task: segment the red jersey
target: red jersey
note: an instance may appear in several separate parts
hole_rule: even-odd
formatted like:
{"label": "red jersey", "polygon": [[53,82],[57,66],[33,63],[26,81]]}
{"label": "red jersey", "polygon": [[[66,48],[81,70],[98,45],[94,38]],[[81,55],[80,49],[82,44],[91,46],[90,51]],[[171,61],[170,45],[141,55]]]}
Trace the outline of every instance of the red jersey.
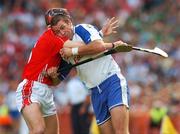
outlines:
{"label": "red jersey", "polygon": [[53,67],[58,67],[61,61],[61,57],[59,53],[60,49],[63,47],[64,41],[68,40],[67,39],[56,36],[51,29],[49,29],[44,32],[35,45],[31,52],[28,62],[25,66],[23,74],[23,79],[33,80],[36,81],[47,84],[48,85],[52,85],[52,81],[47,77],[46,78],[43,74],[48,68]]}

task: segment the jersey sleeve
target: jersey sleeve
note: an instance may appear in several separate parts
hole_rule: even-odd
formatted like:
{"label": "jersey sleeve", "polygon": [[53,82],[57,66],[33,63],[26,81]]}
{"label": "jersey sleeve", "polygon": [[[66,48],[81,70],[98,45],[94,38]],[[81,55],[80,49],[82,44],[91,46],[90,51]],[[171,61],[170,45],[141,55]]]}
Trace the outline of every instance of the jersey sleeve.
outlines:
{"label": "jersey sleeve", "polygon": [[84,44],[88,44],[92,41],[97,40],[102,40],[102,37],[100,35],[98,30],[93,26],[89,24],[79,24],[81,25],[77,25],[75,28],[75,33],[79,36],[80,36],[83,41],[86,43]]}

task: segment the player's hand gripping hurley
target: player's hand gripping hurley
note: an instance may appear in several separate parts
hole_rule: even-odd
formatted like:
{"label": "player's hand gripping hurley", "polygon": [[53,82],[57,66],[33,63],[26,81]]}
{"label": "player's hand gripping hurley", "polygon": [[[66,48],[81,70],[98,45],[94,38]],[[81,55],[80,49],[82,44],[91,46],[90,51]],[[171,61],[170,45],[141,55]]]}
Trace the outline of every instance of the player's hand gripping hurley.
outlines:
{"label": "player's hand gripping hurley", "polygon": [[154,54],[167,58],[168,56],[168,54],[159,48],[157,47],[153,48],[155,49],[150,49],[138,47],[135,47],[131,45],[126,44],[124,45],[120,45],[113,48],[109,50],[99,54],[95,56],[79,62],[70,66],[63,68],[60,69],[61,71],[73,68],[74,67],[78,66],[83,64],[94,60],[110,54],[112,54],[120,52],[129,52],[133,50],[142,51],[142,52],[146,52]]}

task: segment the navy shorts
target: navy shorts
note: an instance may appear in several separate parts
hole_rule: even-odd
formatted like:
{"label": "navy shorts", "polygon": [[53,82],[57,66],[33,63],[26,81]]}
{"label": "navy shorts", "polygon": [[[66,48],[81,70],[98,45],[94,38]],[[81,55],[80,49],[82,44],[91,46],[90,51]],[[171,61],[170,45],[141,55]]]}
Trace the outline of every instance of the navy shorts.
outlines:
{"label": "navy shorts", "polygon": [[130,98],[129,95],[129,91],[126,80],[125,78],[116,74],[114,74],[108,78],[99,85],[93,88],[91,88],[91,99],[93,107],[94,112],[96,117],[97,124],[100,125],[107,121],[111,116],[110,114],[110,110],[115,107],[117,106],[124,105],[128,107],[129,107],[129,102]]}

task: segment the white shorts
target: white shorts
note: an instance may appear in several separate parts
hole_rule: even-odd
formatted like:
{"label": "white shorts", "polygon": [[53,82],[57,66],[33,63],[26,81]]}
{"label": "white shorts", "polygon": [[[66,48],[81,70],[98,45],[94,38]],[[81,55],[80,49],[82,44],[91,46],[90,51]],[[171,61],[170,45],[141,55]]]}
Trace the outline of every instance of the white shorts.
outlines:
{"label": "white shorts", "polygon": [[17,107],[20,113],[25,106],[32,104],[30,103],[39,103],[41,107],[41,112],[42,110],[43,117],[52,115],[56,114],[56,109],[55,104],[53,99],[53,97],[54,99],[52,90],[48,85],[40,83],[39,82],[25,79],[18,85],[16,93],[16,101]]}

